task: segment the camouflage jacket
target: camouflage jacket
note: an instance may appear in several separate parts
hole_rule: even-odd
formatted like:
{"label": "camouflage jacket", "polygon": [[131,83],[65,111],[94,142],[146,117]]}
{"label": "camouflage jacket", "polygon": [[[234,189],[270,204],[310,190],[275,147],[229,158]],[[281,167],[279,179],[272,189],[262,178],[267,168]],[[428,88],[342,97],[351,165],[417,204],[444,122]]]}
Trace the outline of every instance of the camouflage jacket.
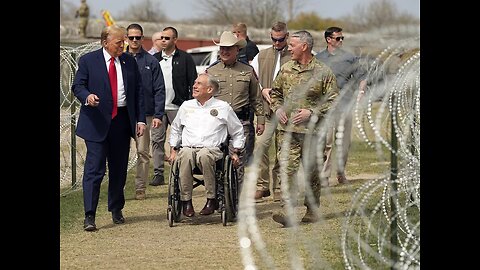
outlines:
{"label": "camouflage jacket", "polygon": [[[297,61],[291,60],[283,65],[273,83],[271,96],[272,102],[270,106],[273,112],[274,112],[282,106],[289,119],[300,109],[308,109],[312,111],[312,115],[310,118],[316,125],[312,132],[318,132],[319,125],[317,124],[318,120],[323,118],[332,107],[334,99],[338,96],[339,91],[337,85],[335,76],[330,68],[313,57],[311,61],[305,66],[300,65]],[[279,123],[277,128],[280,130],[299,133],[310,133],[308,126],[309,121],[294,125],[289,121],[286,125]]]}

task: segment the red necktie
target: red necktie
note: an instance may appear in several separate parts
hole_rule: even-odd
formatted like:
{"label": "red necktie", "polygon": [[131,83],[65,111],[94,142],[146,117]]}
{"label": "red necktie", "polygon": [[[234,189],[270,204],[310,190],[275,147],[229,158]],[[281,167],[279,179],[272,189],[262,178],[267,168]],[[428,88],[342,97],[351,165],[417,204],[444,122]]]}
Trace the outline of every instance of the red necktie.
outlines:
{"label": "red necktie", "polygon": [[118,100],[117,79],[117,74],[116,70],[115,63],[114,64],[115,59],[113,56],[110,60],[109,72],[109,77],[112,93],[113,102],[112,119],[117,115],[117,104]]}

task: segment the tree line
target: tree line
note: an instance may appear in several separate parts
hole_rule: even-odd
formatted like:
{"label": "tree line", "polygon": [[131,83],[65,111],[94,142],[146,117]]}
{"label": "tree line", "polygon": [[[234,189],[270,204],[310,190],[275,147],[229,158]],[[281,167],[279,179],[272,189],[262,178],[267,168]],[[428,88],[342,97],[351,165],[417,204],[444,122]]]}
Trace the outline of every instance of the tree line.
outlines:
{"label": "tree line", "polygon": [[[221,1],[215,0],[199,0],[194,2],[192,9],[197,10],[195,17],[183,20],[176,21],[176,23],[207,24],[232,24],[238,22],[245,22],[249,27],[260,28],[269,28],[274,21],[286,21],[290,29],[305,29],[321,31],[332,25],[336,25],[348,30],[348,32],[360,32],[382,27],[403,24],[419,24],[419,19],[408,13],[400,13],[392,0],[375,0],[366,5],[360,4],[354,7],[352,14],[336,19],[324,18],[313,12],[299,12],[301,6],[305,4],[307,0],[225,0]],[[114,16],[115,20],[122,20],[144,22],[173,22],[163,8],[166,4],[161,0],[139,0]],[[73,20],[77,6],[65,0],[60,0],[60,20]],[[91,18],[98,18],[101,14],[91,14]]]}

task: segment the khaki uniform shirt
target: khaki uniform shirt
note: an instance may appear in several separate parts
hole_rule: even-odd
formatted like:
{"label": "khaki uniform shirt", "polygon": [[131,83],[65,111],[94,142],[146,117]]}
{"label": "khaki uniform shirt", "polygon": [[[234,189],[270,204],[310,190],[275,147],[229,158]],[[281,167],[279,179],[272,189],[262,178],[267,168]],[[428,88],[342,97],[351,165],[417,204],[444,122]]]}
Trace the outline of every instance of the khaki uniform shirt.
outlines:
{"label": "khaki uniform shirt", "polygon": [[240,112],[244,106],[252,106],[257,117],[257,124],[264,124],[265,120],[261,92],[259,88],[258,81],[254,72],[253,67],[247,64],[237,61],[233,65],[229,66],[226,65],[221,61],[216,62],[205,71],[214,77],[219,82],[219,90],[215,97],[228,102],[235,112]]}
{"label": "khaki uniform shirt", "polygon": [[[300,109],[307,109],[312,110],[311,120],[323,118],[331,108],[334,100],[338,95],[339,91],[337,85],[336,78],[331,69],[320,61],[313,57],[309,63],[305,66],[300,65],[297,61],[291,60],[284,64],[281,68],[279,73],[273,83],[271,96],[272,102],[270,107],[274,113],[282,106],[289,120],[286,125],[279,123],[277,127],[280,130],[299,133],[311,133],[312,131],[308,129],[308,121],[295,125],[291,124],[290,120],[295,113]],[[313,132],[318,132],[318,123],[314,128]]]}

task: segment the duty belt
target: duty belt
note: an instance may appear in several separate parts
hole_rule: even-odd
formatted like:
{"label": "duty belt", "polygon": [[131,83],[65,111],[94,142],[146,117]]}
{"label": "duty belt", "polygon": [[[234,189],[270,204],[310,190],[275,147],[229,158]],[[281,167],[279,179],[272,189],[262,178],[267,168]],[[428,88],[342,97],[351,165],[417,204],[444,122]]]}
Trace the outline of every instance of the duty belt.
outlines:
{"label": "duty belt", "polygon": [[244,106],[240,111],[236,112],[235,112],[237,116],[240,120],[247,121],[249,120],[249,116],[250,112],[249,106]]}

